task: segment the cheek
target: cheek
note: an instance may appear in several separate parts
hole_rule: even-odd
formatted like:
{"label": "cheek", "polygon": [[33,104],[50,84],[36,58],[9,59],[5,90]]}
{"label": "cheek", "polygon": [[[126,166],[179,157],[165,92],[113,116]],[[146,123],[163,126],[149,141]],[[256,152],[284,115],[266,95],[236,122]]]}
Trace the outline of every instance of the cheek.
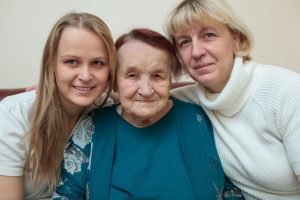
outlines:
{"label": "cheek", "polygon": [[170,91],[169,93],[170,89],[170,83],[164,83],[166,84],[162,84],[156,87],[155,89],[157,93],[158,93],[162,100],[168,99],[169,97]]}
{"label": "cheek", "polygon": [[74,80],[77,76],[77,70],[68,68],[68,67],[61,65],[57,64],[55,68],[54,66],[55,80],[57,85],[68,84]]}
{"label": "cheek", "polygon": [[133,83],[130,83],[127,81],[122,80],[124,81],[119,81],[122,83],[117,85],[119,97],[120,97],[120,101],[123,100],[124,100],[132,98],[137,91],[138,89],[137,85]]}
{"label": "cheek", "polygon": [[59,88],[63,86],[65,82],[66,83],[68,81],[65,76],[61,75],[64,74],[59,72],[60,71],[56,71],[55,74],[55,80],[56,84]]}
{"label": "cheek", "polygon": [[108,69],[104,69],[100,71],[95,73],[95,77],[96,77],[98,81],[104,83],[102,82],[107,82],[109,78],[109,69],[107,68]]}
{"label": "cheek", "polygon": [[189,54],[190,51],[186,50],[181,50],[180,52],[179,50],[179,55],[181,59],[185,64],[190,60],[191,56],[190,52]]}

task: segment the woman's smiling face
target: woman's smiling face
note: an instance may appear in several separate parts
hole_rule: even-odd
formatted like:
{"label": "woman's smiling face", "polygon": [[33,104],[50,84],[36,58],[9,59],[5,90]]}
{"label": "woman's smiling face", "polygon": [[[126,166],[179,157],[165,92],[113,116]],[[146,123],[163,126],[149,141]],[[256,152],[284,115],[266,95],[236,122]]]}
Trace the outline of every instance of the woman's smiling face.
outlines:
{"label": "woman's smiling face", "polygon": [[90,105],[103,93],[107,86],[109,75],[108,55],[103,41],[99,36],[92,32],[84,29],[70,27],[63,30],[58,47],[56,57],[55,78],[58,89],[58,94],[61,104],[66,111],[67,112],[71,112],[81,110]]}
{"label": "woman's smiling face", "polygon": [[169,92],[171,81],[171,60],[169,55],[165,51],[151,46],[143,42],[135,40],[131,40],[124,44],[118,51],[117,89],[122,107],[122,114],[125,119],[129,119],[128,121],[134,122],[134,124],[146,125],[160,118],[162,114],[164,114],[168,108],[169,96]]}

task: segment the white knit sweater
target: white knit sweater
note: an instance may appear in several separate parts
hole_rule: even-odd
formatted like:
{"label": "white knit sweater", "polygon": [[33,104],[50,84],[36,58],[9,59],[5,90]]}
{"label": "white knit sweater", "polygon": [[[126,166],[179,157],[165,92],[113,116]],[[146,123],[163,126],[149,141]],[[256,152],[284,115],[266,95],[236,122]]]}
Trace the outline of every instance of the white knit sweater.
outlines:
{"label": "white knit sweater", "polygon": [[215,94],[210,93],[199,85],[194,85],[181,88],[171,91],[174,96],[184,101],[193,102],[202,106],[205,110],[211,120],[214,127],[216,145],[225,173],[237,186],[241,188],[246,199],[283,200],[300,200],[300,184],[297,182],[296,175],[300,175],[300,75],[282,68],[267,65],[263,65],[252,62],[243,63],[242,59],[238,57],[235,60],[233,71],[229,81],[221,93]]}

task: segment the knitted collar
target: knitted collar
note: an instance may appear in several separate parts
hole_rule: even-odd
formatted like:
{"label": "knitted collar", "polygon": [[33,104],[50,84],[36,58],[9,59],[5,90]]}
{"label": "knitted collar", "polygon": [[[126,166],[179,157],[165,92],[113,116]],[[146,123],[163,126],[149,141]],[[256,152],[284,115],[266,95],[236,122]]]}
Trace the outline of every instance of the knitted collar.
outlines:
{"label": "knitted collar", "polygon": [[240,57],[236,57],[234,63],[233,69],[229,80],[224,89],[219,93],[209,93],[206,89],[199,85],[200,90],[199,92],[199,96],[201,104],[207,109],[220,113],[226,116],[231,116],[237,113],[245,104],[252,91],[255,86],[255,79],[258,78],[253,76],[253,72],[255,63],[251,62],[243,63],[243,59]]}

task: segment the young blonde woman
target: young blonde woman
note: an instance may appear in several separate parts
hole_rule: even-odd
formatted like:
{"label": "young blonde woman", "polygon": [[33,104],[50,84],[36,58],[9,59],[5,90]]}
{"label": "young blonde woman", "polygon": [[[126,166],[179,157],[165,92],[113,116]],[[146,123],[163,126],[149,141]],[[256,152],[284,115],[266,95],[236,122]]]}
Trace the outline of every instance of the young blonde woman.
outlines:
{"label": "young blonde woman", "polygon": [[198,84],[176,90],[173,94],[180,99],[199,104],[204,108],[213,125],[216,145],[225,174],[231,179],[233,183],[241,189],[246,199],[261,199],[300,200],[300,194],[300,75],[294,72],[274,66],[261,64],[251,61],[249,53],[253,44],[251,34],[247,27],[243,24],[229,5],[225,0],[185,0],[175,7],[170,16],[167,26],[168,33],[176,46],[185,69]]}
{"label": "young blonde woman", "polygon": [[74,130],[84,128],[76,125],[95,101],[101,104],[105,103],[112,88],[112,73],[115,69],[115,49],[112,36],[106,24],[96,16],[86,13],[70,13],[59,19],[52,29],[44,48],[38,91],[37,95],[34,91],[8,97],[0,102],[0,184],[0,199],[45,199],[51,197],[53,189],[57,182],[65,144]]}

